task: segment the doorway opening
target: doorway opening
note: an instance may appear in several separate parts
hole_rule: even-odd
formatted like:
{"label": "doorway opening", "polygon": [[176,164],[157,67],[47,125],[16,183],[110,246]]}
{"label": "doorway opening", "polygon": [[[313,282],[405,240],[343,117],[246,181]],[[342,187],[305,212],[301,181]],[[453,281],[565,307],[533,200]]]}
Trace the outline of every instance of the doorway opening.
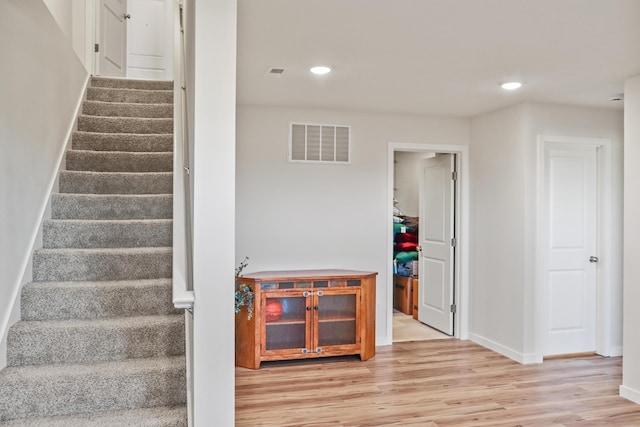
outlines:
{"label": "doorway opening", "polygon": [[172,0],[95,0],[95,7],[87,7],[86,22],[92,23],[93,28],[88,29],[91,36],[86,39],[92,41],[93,50],[92,74],[108,77],[117,77],[154,80],[171,80],[173,76],[173,43],[174,5]]}
{"label": "doorway opening", "polygon": [[387,301],[388,336],[392,342],[456,337],[466,339],[468,328],[467,256],[468,204],[468,169],[466,147],[420,144],[389,143],[389,231]]}
{"label": "doorway opening", "polygon": [[560,355],[594,353],[606,356],[618,356],[622,350],[612,345],[612,331],[620,328],[614,317],[614,295],[618,286],[612,279],[614,264],[613,224],[612,220],[614,213],[611,202],[611,141],[603,138],[583,138],[538,136],[538,195],[537,226],[539,230],[536,249],[537,261],[537,361]]}

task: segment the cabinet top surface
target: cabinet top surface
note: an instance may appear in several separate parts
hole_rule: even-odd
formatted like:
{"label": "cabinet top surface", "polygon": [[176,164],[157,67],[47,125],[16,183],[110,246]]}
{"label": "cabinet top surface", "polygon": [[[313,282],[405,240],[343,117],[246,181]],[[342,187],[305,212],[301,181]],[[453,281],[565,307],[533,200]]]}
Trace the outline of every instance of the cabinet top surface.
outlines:
{"label": "cabinet top surface", "polygon": [[296,278],[319,278],[323,277],[327,278],[346,277],[357,277],[377,275],[377,272],[337,269],[321,269],[317,270],[295,270],[273,271],[265,271],[250,273],[240,276],[243,278],[258,280],[293,279]]}

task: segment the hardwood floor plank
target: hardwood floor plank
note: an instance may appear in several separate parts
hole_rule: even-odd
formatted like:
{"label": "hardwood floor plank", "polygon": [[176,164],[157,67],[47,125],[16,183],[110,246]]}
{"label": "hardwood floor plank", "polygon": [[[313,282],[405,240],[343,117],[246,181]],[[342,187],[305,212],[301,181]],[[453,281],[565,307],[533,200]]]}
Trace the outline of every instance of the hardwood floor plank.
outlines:
{"label": "hardwood floor plank", "polygon": [[618,396],[622,367],[621,358],[605,358],[594,356],[571,359],[552,359],[541,364],[522,365],[468,341],[450,340],[396,343],[392,346],[379,347],[373,359],[362,363],[357,357],[347,357],[266,363],[256,371],[236,367],[236,426],[399,426],[454,427],[547,426],[640,426],[640,406]]}

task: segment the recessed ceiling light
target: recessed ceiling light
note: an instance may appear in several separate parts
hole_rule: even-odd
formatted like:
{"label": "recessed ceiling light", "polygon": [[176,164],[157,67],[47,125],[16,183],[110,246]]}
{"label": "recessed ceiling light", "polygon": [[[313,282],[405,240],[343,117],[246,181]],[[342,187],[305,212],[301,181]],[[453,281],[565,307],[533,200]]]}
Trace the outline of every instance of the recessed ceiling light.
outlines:
{"label": "recessed ceiling light", "polygon": [[501,87],[506,90],[514,90],[520,88],[522,85],[522,83],[513,81],[515,82],[505,82],[500,84]]}
{"label": "recessed ceiling light", "polygon": [[315,66],[310,69],[310,70],[313,74],[320,75],[329,74],[327,73],[331,72],[331,68],[327,66]]}

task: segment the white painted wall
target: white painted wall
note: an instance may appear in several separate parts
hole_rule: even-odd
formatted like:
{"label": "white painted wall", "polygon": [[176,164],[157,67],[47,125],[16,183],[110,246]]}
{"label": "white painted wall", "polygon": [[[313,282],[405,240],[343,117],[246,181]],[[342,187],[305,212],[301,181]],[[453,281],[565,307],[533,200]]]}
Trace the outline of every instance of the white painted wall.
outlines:
{"label": "white painted wall", "polygon": [[6,354],[4,350],[7,327],[17,319],[17,300],[20,286],[31,278],[30,265],[31,251],[36,242],[39,229],[74,120],[85,85],[87,74],[49,12],[42,0],[0,2],[0,53],[3,63],[0,85],[0,181],[0,312],[0,366],[4,366]]}
{"label": "white painted wall", "polygon": [[72,1],[66,0],[42,0],[49,10],[63,33],[68,40],[71,40],[72,36]]}
{"label": "white painted wall", "polygon": [[419,216],[419,189],[421,166],[420,161],[428,156],[423,153],[407,152],[401,152],[399,151],[395,153],[395,180],[394,185],[395,189],[394,196],[398,202],[397,206],[404,215],[413,216]]}
{"label": "white painted wall", "polygon": [[42,0],[45,4],[61,30],[70,44],[83,65],[90,73],[93,68],[93,33],[95,24],[94,19],[95,2],[91,0]]}
{"label": "white painted wall", "polygon": [[[321,110],[275,108],[238,105],[237,127],[236,265],[246,256],[250,258],[247,272],[266,270],[319,268],[346,268],[378,272],[377,283],[377,344],[389,344],[392,338],[387,335],[386,300],[391,272],[386,271],[389,264],[387,249],[389,212],[387,188],[388,142],[394,142],[467,145],[469,140],[468,120]],[[351,165],[328,165],[288,163],[287,156],[290,121],[351,125]]]}
{"label": "white painted wall", "polygon": [[62,32],[85,68],[91,73],[93,66],[93,52],[91,48],[93,44],[94,17],[93,15],[95,7],[94,1],[80,0],[42,0],[47,7]]}
{"label": "white painted wall", "polygon": [[517,105],[476,118],[471,121],[470,167],[471,171],[471,234],[470,335],[472,340],[519,361],[524,361],[524,335],[525,321],[524,314],[525,246],[525,170],[526,160],[525,134],[527,119],[525,106]]}
{"label": "white painted wall", "polygon": [[637,306],[640,301],[640,263],[637,258],[640,253],[640,192],[637,187],[640,183],[640,121],[640,75],[625,81],[624,144],[624,271],[624,333],[623,372],[622,385],[619,393],[624,397],[640,404],[640,341],[638,337],[638,325],[640,325],[640,311]]}
{"label": "white painted wall", "polygon": [[473,340],[521,362],[532,362],[537,360],[535,299],[536,295],[535,270],[537,136],[541,134],[563,136],[610,138],[612,142],[611,156],[614,164],[612,178],[614,190],[607,202],[611,210],[608,238],[604,243],[610,252],[611,274],[606,284],[611,290],[611,310],[614,314],[610,326],[608,348],[621,349],[622,317],[621,271],[622,247],[622,113],[618,111],[543,104],[521,104],[473,119],[471,127],[471,146],[473,234],[471,301],[471,336]]}
{"label": "white painted wall", "polygon": [[234,319],[233,299],[234,295],[235,171],[236,12],[236,0],[192,1],[194,22],[194,75],[193,121],[194,160],[193,167],[194,202],[194,291],[195,295],[193,328],[194,344],[194,425],[199,427],[212,425],[233,426],[235,409],[234,364]]}

